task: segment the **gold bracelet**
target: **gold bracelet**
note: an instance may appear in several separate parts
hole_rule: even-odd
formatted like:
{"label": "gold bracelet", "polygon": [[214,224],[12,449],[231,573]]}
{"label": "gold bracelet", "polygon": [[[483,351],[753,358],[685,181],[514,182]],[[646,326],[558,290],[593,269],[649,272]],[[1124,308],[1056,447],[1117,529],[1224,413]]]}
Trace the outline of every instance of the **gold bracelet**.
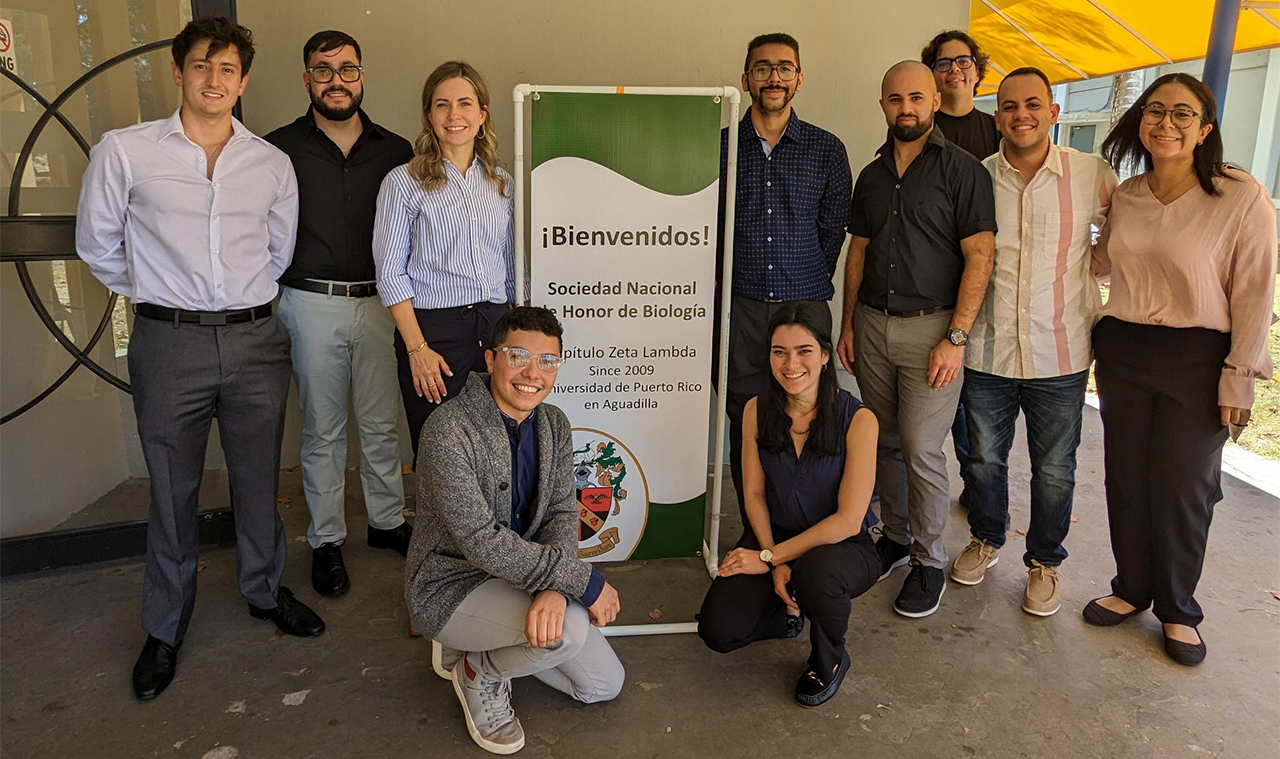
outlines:
{"label": "gold bracelet", "polygon": [[411,350],[406,351],[408,355],[414,354],[420,351],[427,346],[427,342],[425,340],[417,347]]}

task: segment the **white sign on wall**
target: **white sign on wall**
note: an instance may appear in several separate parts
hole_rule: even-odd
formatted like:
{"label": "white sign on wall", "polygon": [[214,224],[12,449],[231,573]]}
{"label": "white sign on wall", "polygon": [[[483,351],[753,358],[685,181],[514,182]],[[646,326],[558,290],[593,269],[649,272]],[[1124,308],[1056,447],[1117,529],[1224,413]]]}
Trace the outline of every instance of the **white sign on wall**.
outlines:
{"label": "white sign on wall", "polygon": [[0,65],[6,70],[12,73],[16,73],[16,59],[14,53],[14,41],[12,31],[12,22],[6,19],[0,19]]}

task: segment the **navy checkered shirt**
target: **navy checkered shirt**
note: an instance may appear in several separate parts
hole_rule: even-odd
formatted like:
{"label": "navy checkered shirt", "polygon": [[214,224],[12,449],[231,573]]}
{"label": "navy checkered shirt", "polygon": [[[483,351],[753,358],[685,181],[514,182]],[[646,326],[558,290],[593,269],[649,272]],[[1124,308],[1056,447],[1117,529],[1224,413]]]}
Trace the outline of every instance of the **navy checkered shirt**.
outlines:
{"label": "navy checkered shirt", "polygon": [[[760,301],[806,300],[830,300],[834,294],[833,279],[844,240],[850,209],[852,178],[845,146],[834,134],[800,120],[793,109],[788,125],[767,157],[748,111],[739,124],[738,160],[733,251],[733,294]],[[721,149],[720,229],[723,225],[728,128],[722,130]]]}

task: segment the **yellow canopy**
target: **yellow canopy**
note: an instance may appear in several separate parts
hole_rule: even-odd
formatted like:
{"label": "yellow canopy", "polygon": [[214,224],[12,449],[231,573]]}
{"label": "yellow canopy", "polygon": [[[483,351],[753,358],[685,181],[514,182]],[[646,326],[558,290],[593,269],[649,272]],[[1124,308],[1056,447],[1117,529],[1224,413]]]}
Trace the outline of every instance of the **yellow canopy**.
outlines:
{"label": "yellow canopy", "polygon": [[[994,0],[971,0],[969,32],[990,56],[991,64],[978,94],[992,94],[1005,73],[1021,66],[1035,66],[1044,71],[1055,84],[1114,74],[1120,72],[1206,57],[1215,0]],[[1243,0],[1233,51],[1244,52],[1280,46],[1280,0]]]}

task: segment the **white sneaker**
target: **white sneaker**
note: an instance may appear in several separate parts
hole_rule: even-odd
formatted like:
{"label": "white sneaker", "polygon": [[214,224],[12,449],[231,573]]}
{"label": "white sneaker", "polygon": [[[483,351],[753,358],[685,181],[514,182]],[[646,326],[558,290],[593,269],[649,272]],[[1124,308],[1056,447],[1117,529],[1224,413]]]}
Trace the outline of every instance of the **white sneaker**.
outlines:
{"label": "white sneaker", "polygon": [[476,669],[469,661],[471,654],[464,654],[453,669],[453,686],[462,706],[468,731],[477,745],[489,752],[503,755],[516,753],[525,746],[525,738],[519,720],[515,717],[510,698],[510,685],[508,681],[487,676]]}
{"label": "white sneaker", "polygon": [[431,640],[432,656],[431,661],[434,672],[442,679],[451,681],[453,677],[452,671],[460,657],[460,652],[453,649],[447,649],[437,641]]}

